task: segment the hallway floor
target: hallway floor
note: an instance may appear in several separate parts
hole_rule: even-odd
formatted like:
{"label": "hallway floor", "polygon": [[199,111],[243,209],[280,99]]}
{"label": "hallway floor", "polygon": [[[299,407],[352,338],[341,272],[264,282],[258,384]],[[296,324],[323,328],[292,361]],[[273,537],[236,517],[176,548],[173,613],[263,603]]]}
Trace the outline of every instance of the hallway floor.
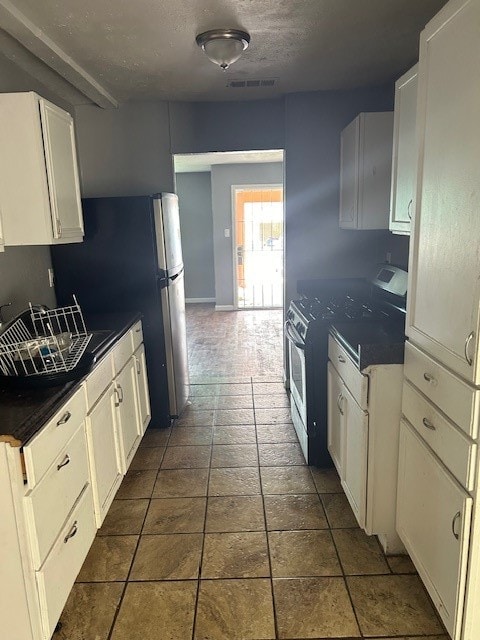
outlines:
{"label": "hallway floor", "polygon": [[247,327],[278,331],[279,319],[269,311],[220,313],[211,324],[211,310],[189,308],[190,354],[193,377],[191,404],[172,430],[148,430],[82,569],[63,614],[55,640],[238,640],[330,638],[421,638],[448,640],[409,558],[399,556],[386,558],[375,538],[367,537],[358,527],[335,472],[306,466],[289,416],[288,399],[281,381],[281,341],[258,356],[258,336],[248,332]]}

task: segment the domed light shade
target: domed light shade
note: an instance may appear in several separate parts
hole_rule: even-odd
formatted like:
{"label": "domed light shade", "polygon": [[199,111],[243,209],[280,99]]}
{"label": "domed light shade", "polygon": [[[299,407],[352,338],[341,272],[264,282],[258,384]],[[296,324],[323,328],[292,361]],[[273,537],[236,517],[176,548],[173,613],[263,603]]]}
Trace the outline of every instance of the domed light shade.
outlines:
{"label": "domed light shade", "polygon": [[199,34],[196,38],[197,45],[202,48],[206,55],[211,61],[219,66],[225,71],[232,64],[239,59],[244,50],[247,48],[250,41],[250,35],[246,32],[233,29],[216,29]]}

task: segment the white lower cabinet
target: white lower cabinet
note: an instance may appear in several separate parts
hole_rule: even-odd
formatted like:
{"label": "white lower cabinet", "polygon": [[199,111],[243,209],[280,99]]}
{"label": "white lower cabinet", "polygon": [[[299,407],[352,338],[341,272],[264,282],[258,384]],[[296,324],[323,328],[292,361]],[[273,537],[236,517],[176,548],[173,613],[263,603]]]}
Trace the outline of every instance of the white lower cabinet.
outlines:
{"label": "white lower cabinet", "polygon": [[328,395],[327,399],[328,419],[328,449],[341,480],[344,478],[344,437],[345,424],[344,409],[342,408],[343,400],[342,392],[344,385],[340,376],[329,361],[327,370],[328,384]]}
{"label": "white lower cabinet", "polygon": [[116,415],[120,437],[120,456],[123,473],[125,474],[140,442],[143,430],[140,420],[137,395],[137,372],[135,358],[131,358],[115,379],[114,384],[117,396],[116,409]]}
{"label": "white lower cabinet", "polygon": [[147,374],[145,353],[145,349],[143,345],[141,345],[134,354],[135,365],[137,376],[137,389],[140,427],[142,436],[150,421],[151,416]]}
{"label": "white lower cabinet", "polygon": [[462,631],[462,620],[469,545],[471,515],[473,499],[458,483],[406,421],[402,420],[400,430],[400,451],[397,508],[397,529],[449,633],[454,640],[460,640]]}

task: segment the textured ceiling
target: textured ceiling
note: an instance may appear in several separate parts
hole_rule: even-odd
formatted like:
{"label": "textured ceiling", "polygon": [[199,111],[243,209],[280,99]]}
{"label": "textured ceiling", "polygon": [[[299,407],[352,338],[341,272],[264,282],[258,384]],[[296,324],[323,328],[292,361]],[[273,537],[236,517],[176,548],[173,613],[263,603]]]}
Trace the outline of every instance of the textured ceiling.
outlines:
{"label": "textured ceiling", "polygon": [[[445,0],[6,0],[1,1],[19,11],[112,95],[119,101],[160,99],[179,100],[243,100],[272,97],[291,92],[353,88],[380,84],[398,77],[418,57],[418,36],[426,22],[445,4]],[[217,27],[241,28],[251,33],[251,44],[241,59],[225,73],[210,62],[194,42],[197,33]],[[229,81],[273,78],[277,81],[273,88],[230,88]]]}

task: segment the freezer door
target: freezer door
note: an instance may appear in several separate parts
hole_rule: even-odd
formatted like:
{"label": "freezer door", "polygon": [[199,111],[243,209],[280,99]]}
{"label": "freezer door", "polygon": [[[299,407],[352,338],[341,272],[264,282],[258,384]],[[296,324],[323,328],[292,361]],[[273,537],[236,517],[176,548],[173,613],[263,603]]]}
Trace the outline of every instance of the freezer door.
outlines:
{"label": "freezer door", "polygon": [[171,417],[178,417],[185,407],[189,396],[189,382],[185,310],[184,275],[183,271],[173,279],[169,280],[169,286],[163,287],[159,280],[159,287],[161,287],[162,307],[164,327],[168,384],[170,412]]}
{"label": "freezer door", "polygon": [[178,198],[175,194],[165,193],[154,197],[153,203],[156,233],[158,264],[159,271],[169,274],[178,272],[183,263],[181,241]]}

